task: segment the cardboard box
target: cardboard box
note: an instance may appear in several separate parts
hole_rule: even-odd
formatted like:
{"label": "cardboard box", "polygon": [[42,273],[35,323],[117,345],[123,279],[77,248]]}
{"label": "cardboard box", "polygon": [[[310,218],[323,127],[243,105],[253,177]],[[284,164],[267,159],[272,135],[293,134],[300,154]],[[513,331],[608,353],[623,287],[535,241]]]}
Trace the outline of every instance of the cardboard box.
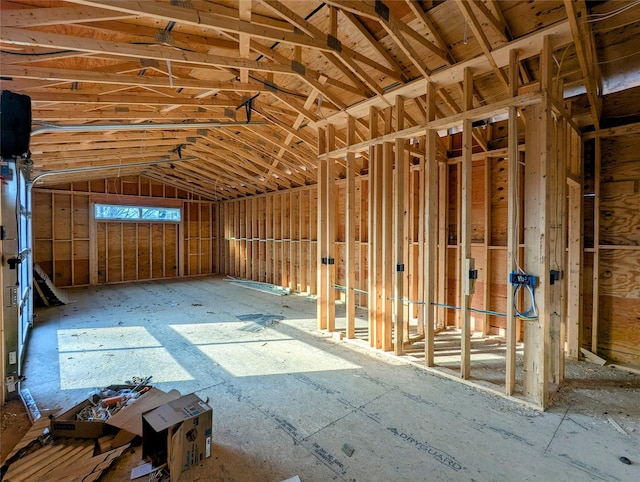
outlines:
{"label": "cardboard box", "polygon": [[[119,428],[109,423],[110,419],[104,420],[100,419],[90,421],[76,420],[76,416],[88,405],[100,405],[100,397],[94,395],[91,400],[87,399],[67,410],[63,413],[55,417],[50,417],[50,432],[52,436],[57,437],[86,438],[99,438],[105,435],[117,433]],[[117,391],[127,388],[132,389],[134,385],[112,385],[105,388]],[[148,392],[156,389],[149,387],[149,391],[142,394],[134,404],[145,398]],[[116,414],[126,411],[129,407],[125,406],[119,411]]]}
{"label": "cardboard box", "polygon": [[212,440],[213,418],[212,409],[195,394],[188,394],[145,413],[142,417],[143,430],[142,457],[148,457],[155,467],[167,463],[172,482],[176,482],[182,472],[210,457]]}
{"label": "cardboard box", "polygon": [[85,400],[59,415],[55,417],[50,417],[50,434],[54,437],[91,438],[98,438],[111,433],[115,433],[117,430],[107,426],[104,420],[85,421],[81,420],[76,420],[76,415],[82,411],[86,407],[92,405],[91,400]]}

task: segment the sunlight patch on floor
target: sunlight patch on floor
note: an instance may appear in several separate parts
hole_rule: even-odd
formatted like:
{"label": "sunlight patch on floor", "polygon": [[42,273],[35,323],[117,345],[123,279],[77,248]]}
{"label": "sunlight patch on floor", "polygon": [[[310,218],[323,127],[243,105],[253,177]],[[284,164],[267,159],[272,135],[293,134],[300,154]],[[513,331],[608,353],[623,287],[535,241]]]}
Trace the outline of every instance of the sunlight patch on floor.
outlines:
{"label": "sunlight patch on floor", "polygon": [[154,383],[192,380],[193,378],[160,342],[143,327],[116,327],[112,328],[79,329],[58,330],[58,352],[60,372],[60,389],[96,388],[124,382],[135,376],[144,377],[152,375]]}
{"label": "sunlight patch on floor", "polygon": [[[293,339],[274,330],[264,330],[241,341],[236,339],[229,343],[225,343],[221,338],[212,335],[220,333],[221,327],[214,324],[208,325],[170,325],[174,330],[196,345],[208,357],[223,368],[230,374],[237,377],[254,376],[340,370],[357,369],[361,367],[310,345],[301,341]],[[229,329],[231,324],[226,322],[223,329]],[[235,330],[241,329],[244,323],[236,325]]]}

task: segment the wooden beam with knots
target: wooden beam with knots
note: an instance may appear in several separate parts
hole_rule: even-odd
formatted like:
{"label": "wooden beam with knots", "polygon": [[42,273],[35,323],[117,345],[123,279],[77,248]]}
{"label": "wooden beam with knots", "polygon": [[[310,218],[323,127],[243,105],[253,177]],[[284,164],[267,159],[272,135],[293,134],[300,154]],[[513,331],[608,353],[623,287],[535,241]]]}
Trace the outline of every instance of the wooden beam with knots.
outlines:
{"label": "wooden beam with knots", "polygon": [[266,189],[278,190],[287,186],[275,177],[266,177],[264,171],[255,168],[250,162],[234,153],[221,151],[219,147],[213,148],[199,144],[199,145],[190,147],[189,152],[201,152],[201,157],[203,161],[211,164],[229,175],[235,174],[244,183],[263,186]]}
{"label": "wooden beam with knots", "polygon": [[[294,173],[289,173],[284,171],[280,168],[273,168],[270,163],[263,158],[258,151],[252,148],[246,149],[247,145],[242,142],[237,142],[233,135],[227,133],[222,134],[224,135],[207,137],[207,141],[217,145],[229,151],[229,155],[245,160],[245,167],[251,166],[251,170],[262,176],[267,176],[267,173],[272,171],[276,173],[275,182],[284,187],[291,187],[291,182],[304,183],[304,178]],[[289,180],[285,183],[283,180]]]}
{"label": "wooden beam with knots", "polygon": [[[328,0],[326,3],[346,11],[375,20],[380,24],[412,63],[418,70],[422,76],[427,77],[431,74],[428,68],[411,43],[405,38],[405,33],[412,29],[398,20],[389,7],[382,2],[376,2],[375,7],[366,2],[358,2],[347,0]],[[444,55],[441,51],[438,55]],[[438,47],[432,46],[435,50]],[[412,37],[416,37],[408,33]]]}
{"label": "wooden beam with knots", "polygon": [[[295,61],[297,65],[296,69],[299,75],[299,78],[309,85],[312,89],[321,92],[324,98],[340,109],[346,108],[346,104],[340,100],[337,96],[333,95],[326,87],[326,85],[320,82],[319,78],[321,74],[309,68],[301,62],[295,59],[289,59],[272,49],[257,42],[252,42],[251,47],[262,55],[280,63],[289,63],[293,66]],[[361,94],[364,96],[364,92]]]}
{"label": "wooden beam with knots", "polygon": [[348,69],[348,73],[347,77],[355,75],[374,92],[379,95],[383,92],[382,88],[376,82],[354,59],[358,57],[357,53],[351,49],[343,45],[337,37],[326,34],[277,0],[262,0],[262,3],[272,11],[291,23],[304,32],[310,37],[328,46],[331,51],[323,50],[322,55],[334,65],[344,71],[341,65]]}
{"label": "wooden beam with knots", "polygon": [[497,64],[492,52],[492,48],[486,35],[475,14],[471,11],[471,7],[466,0],[455,0],[458,7],[473,32],[476,39],[498,79],[502,82],[508,91],[509,85],[508,79],[506,75]]}
{"label": "wooden beam with knots", "polygon": [[358,32],[365,38],[368,43],[387,63],[398,75],[403,82],[405,82],[409,80],[407,76],[403,73],[402,68],[397,61],[375,38],[361,21],[352,13],[346,10],[340,10],[341,13]]}
{"label": "wooden beam with knots", "polygon": [[[202,170],[211,170],[210,174],[217,174],[219,169],[228,177],[240,182],[252,184],[256,183],[275,190],[279,187],[274,178],[265,178],[262,171],[252,168],[246,161],[236,162],[235,157],[231,163],[230,160],[219,147],[213,148],[205,144],[203,140],[194,144],[190,145],[184,150],[187,154],[197,156],[203,160]],[[260,182],[256,181],[261,178]]]}
{"label": "wooden beam with knots", "polygon": [[294,74],[290,66],[285,66],[273,63],[261,62],[209,54],[179,50],[166,46],[158,46],[152,50],[146,46],[82,37],[30,30],[26,30],[8,27],[0,30],[0,39],[8,45],[26,45],[50,48],[65,49],[82,52],[102,54],[106,53],[121,57],[152,59],[164,62],[170,61],[180,65],[201,66],[205,67],[244,68],[265,72],[275,72],[289,74]]}
{"label": "wooden beam with knots", "polygon": [[[249,59],[251,38],[249,34],[245,33],[239,33],[239,42],[240,58]],[[239,20],[247,22],[251,22],[251,8],[252,0],[239,0]],[[240,82],[249,82],[249,70],[241,67],[240,72]]]}
{"label": "wooden beam with knots", "polygon": [[[287,25],[287,30],[260,22],[256,15],[252,15],[252,22],[241,21],[238,17],[222,15],[213,3],[209,8],[213,11],[199,11],[153,0],[124,2],[117,0],[66,0],[70,3],[78,4],[149,17],[157,20],[170,21],[202,29],[210,29],[218,31],[247,34],[255,38],[329,51],[332,51],[329,46],[306,35],[292,31],[293,27],[285,22],[279,22]],[[232,9],[237,16],[238,10]]]}
{"label": "wooden beam with knots", "polygon": [[570,24],[577,56],[580,67],[585,84],[590,106],[590,110],[595,129],[600,129],[600,120],[602,112],[602,79],[599,67],[597,61],[597,55],[593,33],[589,25],[586,21],[587,9],[584,0],[564,0],[564,4]]}
{"label": "wooden beam with knots", "polygon": [[443,38],[435,24],[431,20],[425,11],[423,11],[417,0],[405,0],[414,15],[424,24],[427,30],[434,38],[434,44],[446,54],[442,59],[451,64],[456,62],[449,50],[447,44]]}
{"label": "wooden beam with knots", "polygon": [[38,8],[16,9],[3,10],[0,20],[0,27],[27,27],[57,25],[63,24],[67,25],[81,23],[117,20],[124,20],[135,16],[134,14],[126,13],[115,13],[111,10],[106,10],[95,8],[59,7],[53,7],[51,8]]}

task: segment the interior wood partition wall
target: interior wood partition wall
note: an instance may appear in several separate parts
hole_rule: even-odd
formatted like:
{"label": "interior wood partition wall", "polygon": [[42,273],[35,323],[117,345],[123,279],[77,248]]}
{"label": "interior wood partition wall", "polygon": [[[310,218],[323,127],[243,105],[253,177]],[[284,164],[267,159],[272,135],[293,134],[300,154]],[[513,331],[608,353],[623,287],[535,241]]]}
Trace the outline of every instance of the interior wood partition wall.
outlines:
{"label": "interior wood partition wall", "polygon": [[605,130],[587,135],[584,144],[586,170],[585,174],[584,247],[584,301],[583,305],[585,322],[581,335],[581,346],[588,346],[594,352],[616,363],[636,367],[640,366],[640,243],[640,216],[635,208],[640,204],[640,152],[637,147],[639,134],[627,131],[624,127]]}
{"label": "interior wood partition wall", "polygon": [[[211,274],[217,272],[217,203],[200,199],[186,191],[138,176],[89,181],[44,188],[33,187],[34,221],[34,259],[51,278],[60,287],[166,278],[187,275]],[[93,218],[93,205],[96,201],[100,203],[151,206],[177,207],[182,209],[182,221],[178,223],[131,221],[100,221]]]}
{"label": "interior wood partition wall", "polygon": [[[379,110],[372,107],[369,114],[369,141],[336,149],[323,142],[319,151],[320,166],[329,160],[341,159],[347,154],[369,149],[369,260],[369,344],[384,351],[391,351],[390,322],[396,321],[394,340],[403,339],[404,329],[397,307],[391,317],[387,304],[393,283],[396,293],[404,293],[404,277],[389,275],[404,262],[401,216],[413,208],[410,218],[415,216],[415,204],[397,193],[392,197],[389,180],[396,176],[396,189],[400,189],[402,151],[410,139],[426,134],[427,138],[421,147],[425,167],[418,167],[418,194],[421,198],[418,216],[418,240],[423,242],[418,265],[422,278],[417,296],[424,309],[425,364],[433,365],[433,346],[437,325],[444,313],[434,310],[433,303],[458,304],[458,315],[445,317],[444,326],[457,326],[461,328],[460,377],[472,377],[471,332],[507,335],[505,393],[513,395],[516,385],[516,342],[524,340],[524,371],[521,397],[544,409],[564,376],[564,344],[568,333],[573,337],[569,344],[575,347],[577,331],[567,329],[567,314],[581,316],[576,303],[567,304],[566,290],[575,295],[580,273],[568,274],[567,266],[579,267],[576,249],[567,247],[567,223],[571,221],[573,237],[580,214],[575,191],[571,203],[567,203],[567,177],[580,185],[579,151],[575,146],[578,135],[566,117],[564,107],[556,101],[550,39],[546,37],[541,54],[543,76],[539,92],[519,95],[516,75],[512,75],[509,101],[474,108],[473,93],[473,72],[466,69],[464,77],[465,111],[439,120],[428,116],[422,125],[406,128],[402,122],[406,99],[397,98],[394,106]],[[478,153],[472,135],[474,122],[507,111],[508,146],[498,151]],[[449,164],[448,168],[436,169],[433,132],[462,124],[462,139],[457,139],[462,155],[457,159],[441,159]],[[514,297],[507,275],[518,266],[538,279],[534,298]],[[514,302],[524,313],[533,299],[538,314],[522,321],[513,308]],[[334,178],[321,175],[319,191],[323,193]],[[475,267],[478,272],[478,282],[470,281],[470,270]],[[392,245],[387,233],[395,227],[398,232]],[[560,278],[551,283],[551,269],[560,273]],[[448,240],[449,255],[443,255],[442,242]],[[516,66],[517,52],[511,54],[511,67]],[[472,309],[490,311],[472,317]],[[393,117],[397,119],[396,130],[389,129]],[[449,148],[455,148],[456,139],[451,135]],[[387,255],[394,245],[396,260]],[[394,172],[390,170],[390,160],[395,158]],[[389,206],[390,198],[396,203],[393,211]],[[330,123],[325,129],[338,129]],[[438,204],[446,201],[448,208]]]}
{"label": "interior wood partition wall", "polygon": [[316,258],[318,250],[317,232],[318,206],[316,185],[219,203],[221,236],[223,240],[221,244],[222,273],[235,277],[274,284],[302,293],[315,294],[317,287]]}

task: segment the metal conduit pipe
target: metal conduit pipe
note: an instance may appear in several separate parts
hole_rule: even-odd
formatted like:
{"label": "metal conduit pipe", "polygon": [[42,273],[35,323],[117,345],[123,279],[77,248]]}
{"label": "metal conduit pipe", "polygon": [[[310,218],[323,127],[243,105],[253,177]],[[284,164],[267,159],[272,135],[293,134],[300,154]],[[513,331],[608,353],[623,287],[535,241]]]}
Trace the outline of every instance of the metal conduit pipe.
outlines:
{"label": "metal conduit pipe", "polygon": [[35,176],[31,183],[35,183],[42,178],[49,175],[63,174],[84,172],[132,167],[158,164],[163,163],[175,163],[187,161],[194,161],[199,159],[196,157],[185,157],[177,159],[159,159],[147,161],[121,164],[114,164],[102,166],[92,166],[77,168],[72,168],[60,170],[45,171]]}

